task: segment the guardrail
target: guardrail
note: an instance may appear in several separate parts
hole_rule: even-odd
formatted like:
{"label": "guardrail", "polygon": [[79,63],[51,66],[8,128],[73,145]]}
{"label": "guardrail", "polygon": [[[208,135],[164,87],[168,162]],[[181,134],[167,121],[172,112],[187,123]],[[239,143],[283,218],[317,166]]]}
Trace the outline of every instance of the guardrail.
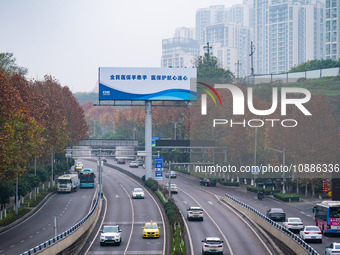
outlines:
{"label": "guardrail", "polygon": [[[269,224],[277,230],[284,234],[287,237],[291,239],[294,243],[286,245],[288,246],[288,247],[297,252],[297,254],[301,254],[303,253],[299,253],[296,249],[293,249],[297,247],[293,247],[291,246],[295,244],[298,245],[305,251],[304,254],[318,255],[319,254],[317,251],[298,236],[293,233],[286,228],[264,215],[260,212],[256,210],[252,207],[246,204],[227,194],[225,194],[226,198],[230,199],[231,200],[240,206],[244,208],[249,212],[253,214],[260,219],[265,222]],[[260,224],[259,224],[262,228],[264,226]]]}
{"label": "guardrail", "polygon": [[[61,241],[65,240],[73,234],[77,232],[84,224],[88,222],[89,219],[93,219],[91,217],[96,211],[100,198],[99,194],[98,193],[96,201],[93,207],[89,213],[81,220],[70,228],[65,231],[35,247],[30,249],[23,253],[20,254],[23,255],[30,255],[39,253],[47,249],[60,242]],[[52,251],[51,253],[48,254],[52,254]]]}

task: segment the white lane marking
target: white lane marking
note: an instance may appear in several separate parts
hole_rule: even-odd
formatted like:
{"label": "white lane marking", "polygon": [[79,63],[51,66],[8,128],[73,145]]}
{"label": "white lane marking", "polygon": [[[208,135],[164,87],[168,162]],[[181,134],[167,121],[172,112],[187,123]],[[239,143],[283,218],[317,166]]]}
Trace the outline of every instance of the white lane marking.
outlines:
{"label": "white lane marking", "polygon": [[[164,226],[165,226],[165,223],[163,215],[159,205],[158,204],[155,199],[150,193],[149,191],[145,189],[145,190],[149,195],[152,199],[156,205],[160,213],[161,218]],[[162,254],[165,255],[166,241],[166,232],[165,227],[163,227],[163,249]],[[139,186],[142,187],[141,184],[136,181],[130,177],[122,173],[117,170],[117,173],[123,175],[135,183]]]}
{"label": "white lane marking", "polygon": [[[112,251],[106,250],[108,251],[91,251],[86,254],[89,255],[99,255],[97,254],[104,255],[121,255],[121,251]],[[162,251],[162,250],[149,250],[148,249],[147,254],[154,255],[159,255],[163,254]],[[127,255],[135,255],[142,254],[141,251],[128,251]],[[150,242],[147,242],[147,244],[150,244]]]}
{"label": "white lane marking", "polygon": [[95,240],[96,240],[99,233],[102,228],[103,223],[106,216],[107,208],[107,200],[104,194],[103,196],[104,200],[106,201],[105,204],[104,212],[103,216],[102,221],[98,230],[95,236],[89,246],[85,253],[86,255],[88,254],[92,254],[88,252],[91,248]]}
{"label": "white lane marking", "polygon": [[45,227],[42,229],[45,230],[47,228]]}
{"label": "white lane marking", "polygon": [[193,250],[194,252],[193,244],[189,228],[187,223],[185,219],[184,218],[183,214],[180,212],[181,215],[184,223],[185,224],[186,232],[187,230],[187,235],[189,239],[190,248],[191,252],[191,255],[194,255]]}
{"label": "white lane marking", "polygon": [[214,204],[210,201],[207,201],[208,204],[212,205]]}
{"label": "white lane marking", "polygon": [[306,214],[306,216],[311,217],[312,217],[312,215]]}
{"label": "white lane marking", "polygon": [[118,194],[114,197],[119,198],[119,195]]}
{"label": "white lane marking", "polygon": [[302,211],[299,213],[304,214],[306,213]]}
{"label": "white lane marking", "polygon": [[16,247],[15,246],[15,245],[11,245],[10,248]]}
{"label": "white lane marking", "polygon": [[187,204],[187,201],[183,201],[184,204]]}
{"label": "white lane marking", "polygon": [[0,250],[0,254],[1,253],[5,250]]}
{"label": "white lane marking", "polygon": [[[134,227],[134,207],[132,201],[132,199],[129,199],[130,203],[132,212],[132,222],[131,229],[128,241],[125,249],[123,255],[127,254],[127,251],[129,247],[132,236],[133,231]],[[125,188],[121,183],[120,185],[124,190],[126,193],[128,197],[129,198],[130,198],[130,196],[126,189]]]}
{"label": "white lane marking", "polygon": [[36,234],[39,234],[40,232],[41,231],[37,231]]}
{"label": "white lane marking", "polygon": [[31,238],[34,236],[32,235],[30,236],[28,237]]}
{"label": "white lane marking", "polygon": [[[106,221],[102,224],[109,225],[129,225],[133,223],[135,225],[144,225],[145,223],[145,221],[141,221],[127,222],[129,221],[120,222],[114,221],[116,222],[106,222]],[[158,224],[159,225],[163,225],[163,222],[157,221],[152,221]]]}
{"label": "white lane marking", "polygon": [[199,204],[197,200],[189,194],[183,190],[183,194],[184,193],[188,196],[192,198],[197,204],[199,206],[204,210],[204,212],[211,220],[217,228],[221,234],[224,240],[227,245],[230,252],[230,255],[233,255],[234,254],[231,247],[229,242],[225,235],[224,234],[221,229],[218,225],[208,213],[203,207],[203,206]]}
{"label": "white lane marking", "polygon": [[20,242],[22,243],[26,240],[22,240]]}
{"label": "white lane marking", "polygon": [[56,194],[54,194],[44,203],[45,204],[41,207],[29,217],[25,220],[21,222],[9,229],[5,231],[4,231],[1,233],[0,234],[1,235],[11,230],[16,227],[17,227],[27,221],[40,211]]}
{"label": "white lane marking", "polygon": [[[235,212],[237,211],[235,210],[230,206],[222,202],[223,205],[227,207],[232,211],[233,211],[235,215],[236,215],[249,227],[258,238],[263,245],[265,247],[269,254],[273,255],[273,254],[267,246],[262,239],[249,223],[242,218],[239,214],[239,213]],[[218,200],[218,196],[216,195],[215,196]]]}

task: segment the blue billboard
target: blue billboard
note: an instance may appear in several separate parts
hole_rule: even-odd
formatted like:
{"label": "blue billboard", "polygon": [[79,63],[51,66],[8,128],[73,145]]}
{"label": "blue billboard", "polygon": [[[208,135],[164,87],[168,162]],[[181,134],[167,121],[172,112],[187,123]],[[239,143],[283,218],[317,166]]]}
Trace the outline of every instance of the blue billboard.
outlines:
{"label": "blue billboard", "polygon": [[168,101],[177,100],[196,100],[196,86],[197,68],[145,68],[99,67],[99,100],[155,100],[153,101],[164,100]]}

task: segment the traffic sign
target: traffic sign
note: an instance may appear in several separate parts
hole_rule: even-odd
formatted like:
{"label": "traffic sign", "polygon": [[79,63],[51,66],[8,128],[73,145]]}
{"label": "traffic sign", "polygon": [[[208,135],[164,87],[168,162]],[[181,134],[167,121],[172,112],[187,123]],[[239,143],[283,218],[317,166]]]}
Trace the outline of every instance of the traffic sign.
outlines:
{"label": "traffic sign", "polygon": [[252,174],[254,175],[255,174],[259,174],[259,166],[252,166],[251,169]]}
{"label": "traffic sign", "polygon": [[163,169],[163,158],[156,158],[154,159],[155,169]]}
{"label": "traffic sign", "polygon": [[161,170],[156,170],[155,172],[155,176],[156,178],[159,177],[163,177],[163,171]]}

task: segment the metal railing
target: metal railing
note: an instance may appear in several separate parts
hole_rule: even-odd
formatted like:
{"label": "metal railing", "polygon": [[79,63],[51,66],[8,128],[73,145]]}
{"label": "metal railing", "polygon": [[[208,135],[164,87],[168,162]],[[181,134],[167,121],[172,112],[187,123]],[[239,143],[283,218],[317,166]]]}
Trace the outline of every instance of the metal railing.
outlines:
{"label": "metal railing", "polygon": [[314,79],[324,77],[332,77],[340,75],[340,67],[335,67],[333,68],[321,69],[305,71],[301,72],[289,72],[277,74],[269,74],[259,75],[249,76],[245,77],[246,82],[249,84],[273,83],[283,83],[296,82],[300,79]]}
{"label": "metal railing", "polygon": [[295,241],[308,252],[312,255],[318,255],[319,253],[312,247],[303,240],[298,236],[293,233],[283,226],[272,220],[263,214],[252,207],[246,204],[227,194],[225,194],[226,197],[231,200],[235,202],[241,206],[247,209],[255,214],[259,217],[267,222],[273,226],[277,229],[285,234],[291,238]]}

